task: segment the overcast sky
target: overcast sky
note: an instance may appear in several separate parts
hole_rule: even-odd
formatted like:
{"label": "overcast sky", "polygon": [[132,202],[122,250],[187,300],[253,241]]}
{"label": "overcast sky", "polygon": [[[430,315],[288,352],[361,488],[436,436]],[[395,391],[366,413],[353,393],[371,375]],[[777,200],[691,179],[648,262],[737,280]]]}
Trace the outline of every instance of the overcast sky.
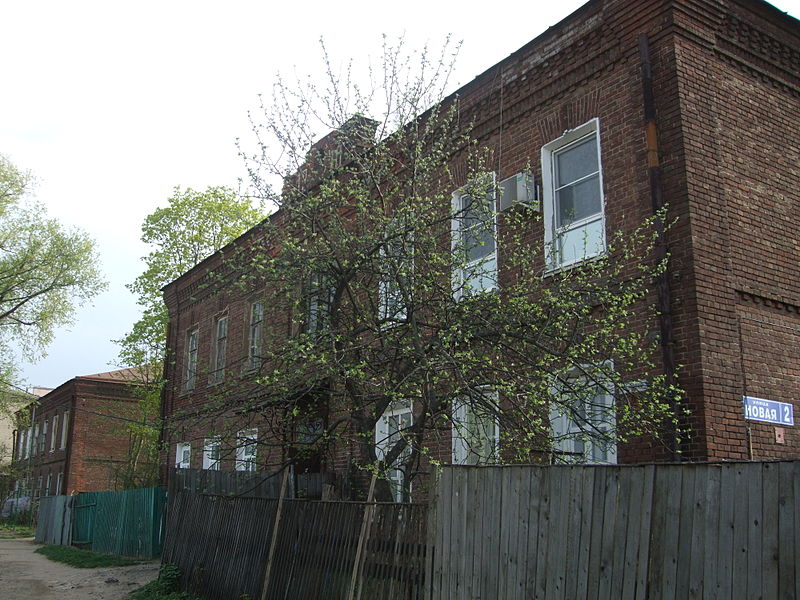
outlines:
{"label": "overcast sky", "polygon": [[[581,0],[555,2],[498,0],[469,7],[463,2],[407,0],[400,3],[231,0],[227,2],[161,0],[136,2],[4,0],[0,12],[3,24],[0,53],[4,57],[3,90],[0,94],[0,150],[19,167],[33,172],[39,180],[37,195],[54,218],[86,229],[95,239],[110,288],[92,306],[81,309],[74,327],[60,331],[46,358],[23,369],[27,385],[55,387],[73,377],[113,369],[118,347],[110,340],[122,337],[139,315],[134,299],[124,286],[140,273],[147,248],[139,241],[141,221],[158,206],[164,206],[175,185],[203,189],[210,185],[236,185],[245,174],[234,140],[249,138],[247,112],[257,108],[259,93],[269,94],[276,74],[311,73],[320,66],[319,37],[324,36],[331,55],[340,61],[380,55],[381,34],[404,35],[411,46],[440,45],[448,33],[463,43],[453,88],[464,84],[581,6]],[[773,4],[795,16],[800,15],[800,0],[776,0]]]}

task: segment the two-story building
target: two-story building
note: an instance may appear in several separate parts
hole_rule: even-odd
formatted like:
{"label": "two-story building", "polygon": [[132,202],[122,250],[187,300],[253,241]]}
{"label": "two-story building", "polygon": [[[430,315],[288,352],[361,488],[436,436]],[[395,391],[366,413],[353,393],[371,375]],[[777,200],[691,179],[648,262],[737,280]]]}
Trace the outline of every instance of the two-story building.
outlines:
{"label": "two-story building", "polygon": [[14,465],[18,480],[18,495],[33,497],[56,495],[69,495],[80,492],[113,490],[117,488],[119,472],[127,460],[130,441],[129,423],[141,420],[136,389],[140,383],[135,370],[123,369],[114,371],[76,377],[47,392],[18,413],[18,422],[26,425],[14,432]]}
{"label": "two-story building", "polygon": [[[453,94],[473,138],[492,155],[493,182],[524,181],[517,195],[531,194],[539,212],[526,233],[547,277],[579,267],[604,254],[616,232],[628,233],[664,205],[674,224],[656,241],[656,251],[669,255],[668,267],[655,281],[646,300],[656,309],[654,319],[636,324],[655,341],[660,373],[684,390],[672,407],[677,424],[663,448],[640,437],[601,451],[577,437],[568,448],[592,461],[769,459],[798,456],[800,437],[792,420],[800,386],[800,264],[797,260],[800,194],[800,22],[760,0],[593,0]],[[168,465],[214,469],[273,469],[289,461],[307,471],[327,470],[344,479],[352,446],[331,444],[324,455],[296,452],[303,438],[324,437],[325,424],[336,418],[328,410],[290,430],[265,423],[255,408],[266,384],[260,361],[268,333],[297,334],[292,315],[272,315],[263,290],[231,276],[226,259],[235,247],[270,251],[278,241],[263,232],[277,231],[286,215],[281,210],[269,218],[270,227],[253,229],[164,288],[169,314],[167,380],[163,402]],[[502,256],[503,217],[479,243],[480,288],[502,285],[512,267]],[[427,461],[469,461],[464,435],[449,432],[440,421],[432,428],[440,433],[428,443]],[[379,445],[419,417],[412,403],[403,408],[393,404],[377,422],[368,443]],[[467,194],[458,191],[468,183],[467,168],[454,162],[453,188],[446,197],[456,211]],[[323,284],[306,303],[305,329],[319,322]],[[479,442],[501,439],[501,432],[482,423]],[[563,434],[577,415],[549,419]],[[304,398],[315,398],[317,382],[310,380]],[[452,406],[451,421],[455,428],[460,407]],[[388,297],[376,280],[375,297]],[[386,312],[388,303],[377,301],[375,310]],[[507,208],[498,197],[497,212]]]}

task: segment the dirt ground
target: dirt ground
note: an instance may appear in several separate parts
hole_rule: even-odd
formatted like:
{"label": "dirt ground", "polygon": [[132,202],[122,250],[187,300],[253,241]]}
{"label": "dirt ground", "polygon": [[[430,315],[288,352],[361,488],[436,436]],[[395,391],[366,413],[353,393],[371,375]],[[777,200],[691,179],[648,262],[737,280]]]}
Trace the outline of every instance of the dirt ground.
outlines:
{"label": "dirt ground", "polygon": [[0,539],[0,597],[4,600],[125,600],[131,591],[156,578],[159,567],[158,561],[135,566],[88,569],[78,569],[48,559],[33,552],[38,546],[30,539]]}

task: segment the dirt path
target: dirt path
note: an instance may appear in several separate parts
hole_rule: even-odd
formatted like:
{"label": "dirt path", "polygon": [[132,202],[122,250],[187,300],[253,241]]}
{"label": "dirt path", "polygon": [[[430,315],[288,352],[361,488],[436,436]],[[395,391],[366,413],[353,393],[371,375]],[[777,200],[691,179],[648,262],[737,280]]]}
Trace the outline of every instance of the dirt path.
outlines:
{"label": "dirt path", "polygon": [[152,580],[157,576],[159,566],[157,562],[125,567],[113,567],[90,569],[78,569],[48,559],[33,552],[38,546],[29,539],[0,539],[0,597],[4,600],[124,600],[129,592]]}

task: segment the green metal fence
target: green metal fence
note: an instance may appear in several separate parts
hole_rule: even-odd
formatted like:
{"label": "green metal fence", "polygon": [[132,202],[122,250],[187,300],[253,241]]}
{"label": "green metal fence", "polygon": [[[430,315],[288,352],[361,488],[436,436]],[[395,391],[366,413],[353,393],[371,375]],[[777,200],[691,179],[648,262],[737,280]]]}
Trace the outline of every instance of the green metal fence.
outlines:
{"label": "green metal fence", "polygon": [[166,494],[164,488],[155,487],[135,490],[81,493],[76,497],[73,509],[73,525],[72,544],[96,552],[142,557],[155,557],[161,554],[163,542],[163,516]]}

